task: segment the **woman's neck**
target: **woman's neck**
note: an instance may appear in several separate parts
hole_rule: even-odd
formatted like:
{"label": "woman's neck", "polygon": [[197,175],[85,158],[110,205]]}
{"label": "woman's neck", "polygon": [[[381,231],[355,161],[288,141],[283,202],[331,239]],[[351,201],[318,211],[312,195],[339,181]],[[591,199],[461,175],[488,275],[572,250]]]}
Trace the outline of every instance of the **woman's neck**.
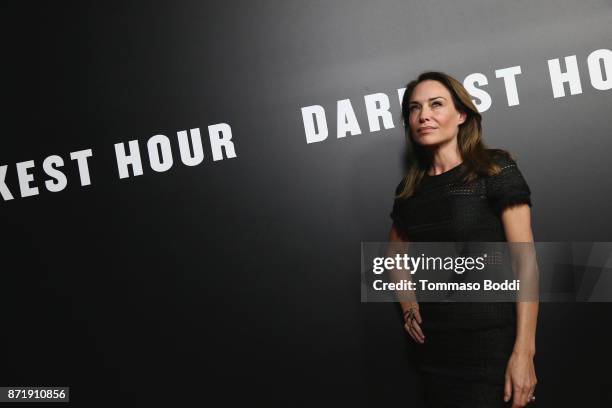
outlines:
{"label": "woman's neck", "polygon": [[438,175],[447,171],[461,164],[463,160],[456,145],[452,146],[448,146],[438,148],[432,152],[432,156],[430,168],[428,170],[428,175],[433,176]]}

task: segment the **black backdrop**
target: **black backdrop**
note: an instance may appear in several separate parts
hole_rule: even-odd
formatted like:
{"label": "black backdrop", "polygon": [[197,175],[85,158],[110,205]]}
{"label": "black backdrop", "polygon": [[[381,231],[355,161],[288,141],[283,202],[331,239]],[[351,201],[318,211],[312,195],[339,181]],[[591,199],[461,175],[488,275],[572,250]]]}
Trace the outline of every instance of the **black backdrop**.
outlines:
{"label": "black backdrop", "polygon": [[[219,404],[256,403],[289,406],[381,406],[388,403],[419,407],[418,382],[411,365],[412,344],[403,332],[397,306],[359,303],[360,242],[386,240],[393,189],[401,176],[402,134],[396,90],[425,69],[443,70],[461,79],[474,71],[486,74],[494,105],[483,115],[487,144],[512,150],[533,191],[534,233],[538,241],[612,241],[608,155],[610,151],[610,92],[590,87],[586,59],[590,52],[610,46],[611,7],[608,1],[490,2],[330,2],[91,2],[24,4],[2,13],[5,107],[0,165],[7,165],[6,182],[16,199],[0,203],[2,250],[3,351],[2,385],[69,385],[75,407],[120,401],[204,404],[220,397]],[[536,361],[539,406],[599,406],[610,390],[610,304],[541,304]],[[155,173],[143,160],[144,175],[119,180],[113,144],[138,139],[144,160],[147,139],[159,133],[170,137],[176,164],[166,173]],[[577,54],[584,92],[553,99],[546,60]],[[378,92],[389,94],[395,127],[369,133],[362,96]],[[200,127],[205,149],[204,163],[193,168],[179,164],[175,132]],[[324,105],[330,130],[327,141],[306,144],[300,107]],[[58,194],[45,191],[40,163],[52,153],[64,157],[69,186]],[[237,157],[212,162],[207,125],[229,123]],[[351,98],[363,134],[335,138],[336,100]],[[493,70],[521,64],[518,106],[507,107],[503,85]],[[20,198],[15,163],[33,159],[38,196]],[[92,148],[90,186],[82,186],[69,152]]]}

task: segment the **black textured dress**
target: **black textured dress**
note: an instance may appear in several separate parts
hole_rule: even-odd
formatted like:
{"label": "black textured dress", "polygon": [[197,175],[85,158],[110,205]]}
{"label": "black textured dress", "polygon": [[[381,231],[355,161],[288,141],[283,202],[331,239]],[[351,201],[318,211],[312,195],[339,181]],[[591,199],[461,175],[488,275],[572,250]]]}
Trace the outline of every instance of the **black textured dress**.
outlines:
{"label": "black textured dress", "polygon": [[[511,402],[503,403],[503,390],[505,369],[513,348],[516,331],[516,318],[515,303],[489,302],[460,303],[456,302],[435,303],[421,302],[420,307],[425,343],[417,345],[418,366],[421,376],[426,404],[431,407],[509,407]],[[461,164],[439,175],[433,176],[425,175],[414,195],[406,199],[395,199],[391,216],[396,226],[405,236],[408,241],[419,242],[457,242],[461,241],[500,242],[506,241],[500,214],[503,209],[512,204],[525,203],[531,206],[530,190],[515,162],[501,155],[496,155],[495,159],[502,169],[499,174],[489,177],[480,177],[469,183],[463,183],[460,179],[465,167]],[[396,195],[400,192],[404,184],[402,179],[396,190]]]}

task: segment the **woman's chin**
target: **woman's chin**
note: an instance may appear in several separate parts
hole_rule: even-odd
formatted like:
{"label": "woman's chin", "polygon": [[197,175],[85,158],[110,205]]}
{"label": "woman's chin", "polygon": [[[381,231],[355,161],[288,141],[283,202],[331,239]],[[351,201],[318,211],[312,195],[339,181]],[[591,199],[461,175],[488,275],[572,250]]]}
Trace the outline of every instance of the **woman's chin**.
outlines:
{"label": "woman's chin", "polygon": [[423,146],[424,147],[435,146],[440,144],[442,142],[436,137],[429,137],[429,135],[421,135],[423,136],[419,136],[417,140],[419,144]]}

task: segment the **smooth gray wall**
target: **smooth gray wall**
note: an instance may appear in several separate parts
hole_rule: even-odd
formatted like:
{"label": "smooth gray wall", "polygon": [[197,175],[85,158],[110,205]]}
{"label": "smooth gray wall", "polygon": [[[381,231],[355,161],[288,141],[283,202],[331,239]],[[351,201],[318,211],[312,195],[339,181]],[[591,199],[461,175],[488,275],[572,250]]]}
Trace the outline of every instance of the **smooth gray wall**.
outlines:
{"label": "smooth gray wall", "polygon": [[[244,402],[289,406],[380,406],[393,403],[419,408],[418,383],[411,365],[412,345],[404,333],[395,305],[359,303],[360,241],[385,241],[389,230],[393,190],[402,175],[401,154],[404,144],[396,91],[424,70],[441,70],[461,79],[475,71],[487,75],[493,106],[483,114],[485,142],[512,151],[533,192],[533,224],[536,241],[612,241],[610,104],[612,93],[591,87],[586,59],[593,50],[612,47],[612,6],[609,1],[431,1],[182,2],[46,3],[5,14],[4,35],[7,100],[11,103],[0,145],[0,165],[8,165],[6,184],[18,190],[15,162],[35,160],[40,195],[0,203],[3,237],[3,304],[11,330],[5,338],[9,360],[1,378],[3,384],[69,385],[73,403],[90,406],[96,401],[163,401],[202,402],[220,396],[225,405]],[[540,317],[536,361],[539,406],[596,406],[610,395],[610,304],[542,304]],[[206,158],[198,167],[175,166],[165,173],[154,173],[145,163],[143,176],[119,180],[112,144],[137,139],[144,154],[148,137],[165,133],[176,147],[176,131],[201,128]],[[43,189],[40,165],[44,157],[92,147],[91,186],[79,187],[76,169],[70,168],[67,190],[54,194]],[[546,60],[576,54],[584,92],[553,99]],[[369,133],[363,96],[381,91],[390,96],[395,128]],[[230,123],[238,158],[212,162],[205,129],[209,124]],[[325,142],[306,144],[300,107],[319,104],[325,108],[331,133]],[[336,139],[336,100],[351,98],[363,134]],[[502,79],[495,79],[495,69],[521,65],[517,83],[520,105],[508,107]]]}

